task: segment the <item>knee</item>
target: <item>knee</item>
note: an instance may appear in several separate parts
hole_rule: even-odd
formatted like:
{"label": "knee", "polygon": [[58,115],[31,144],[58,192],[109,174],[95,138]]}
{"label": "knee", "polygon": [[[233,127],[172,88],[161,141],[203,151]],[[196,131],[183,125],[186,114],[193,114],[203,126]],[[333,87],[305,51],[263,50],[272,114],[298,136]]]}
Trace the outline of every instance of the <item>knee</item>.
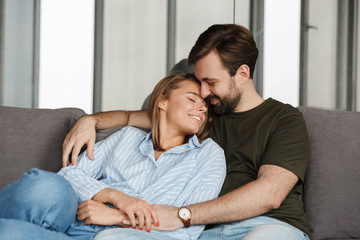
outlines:
{"label": "knee", "polygon": [[264,239],[273,240],[294,239],[298,239],[298,237],[292,230],[287,227],[280,224],[268,224],[256,227],[249,232],[243,239],[246,240],[260,240]]}
{"label": "knee", "polygon": [[63,178],[55,173],[45,171],[37,169],[32,169],[21,178],[18,186],[15,192],[14,201],[17,202],[22,202],[24,201],[31,206],[39,204],[44,207],[44,205],[65,204],[65,208],[69,208],[68,204],[77,204],[76,195],[70,184]]}

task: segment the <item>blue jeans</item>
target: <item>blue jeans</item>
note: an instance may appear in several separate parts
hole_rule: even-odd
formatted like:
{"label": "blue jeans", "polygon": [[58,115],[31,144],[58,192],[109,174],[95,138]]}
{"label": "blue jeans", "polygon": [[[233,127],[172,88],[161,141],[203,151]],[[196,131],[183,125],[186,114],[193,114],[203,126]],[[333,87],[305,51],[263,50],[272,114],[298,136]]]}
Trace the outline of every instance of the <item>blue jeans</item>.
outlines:
{"label": "blue jeans", "polygon": [[83,222],[76,220],[76,213],[78,204],[76,195],[70,184],[63,178],[54,173],[44,171],[37,169],[33,169],[23,175],[20,179],[9,185],[0,191],[0,239],[17,240],[30,239],[34,240],[39,239],[55,240],[62,239],[68,240],[73,239],[92,239],[102,228],[92,225],[85,225]]}
{"label": "blue jeans", "polygon": [[246,240],[264,240],[262,239],[271,240],[309,240],[308,236],[300,230],[284,222],[277,220],[273,218],[263,216],[259,216],[242,221],[223,224],[217,225],[210,229],[204,231],[200,236],[199,240],[220,240],[224,239],[229,240],[237,240],[241,239]]}
{"label": "blue jeans", "polygon": [[170,239],[177,240],[174,238],[169,237],[171,236],[166,235],[162,235],[155,232],[151,232],[149,233],[145,231],[141,231],[136,229],[126,228],[115,228],[113,229],[109,229],[105,231],[103,231],[96,235],[97,236],[93,239],[96,240],[120,240],[124,239],[139,240],[172,240]]}

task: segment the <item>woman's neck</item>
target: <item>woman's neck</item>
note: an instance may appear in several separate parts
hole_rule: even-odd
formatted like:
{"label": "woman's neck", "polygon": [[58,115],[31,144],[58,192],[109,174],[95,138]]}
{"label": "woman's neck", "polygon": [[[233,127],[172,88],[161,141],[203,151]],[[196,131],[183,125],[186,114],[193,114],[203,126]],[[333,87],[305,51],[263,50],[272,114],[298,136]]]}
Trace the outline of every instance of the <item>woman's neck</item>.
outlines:
{"label": "woman's neck", "polygon": [[[185,136],[184,136],[177,134],[171,133],[171,131],[164,131],[160,130],[160,147],[164,150],[166,151],[177,146],[181,145],[185,143]],[[165,134],[162,134],[163,133]]]}
{"label": "woman's neck", "polygon": [[166,136],[164,136],[160,134],[160,146],[163,150],[164,151],[158,150],[154,150],[155,158],[155,160],[158,160],[162,153],[170,149],[183,144],[185,140],[185,137],[178,136],[176,137],[171,137],[171,135],[166,134]]}

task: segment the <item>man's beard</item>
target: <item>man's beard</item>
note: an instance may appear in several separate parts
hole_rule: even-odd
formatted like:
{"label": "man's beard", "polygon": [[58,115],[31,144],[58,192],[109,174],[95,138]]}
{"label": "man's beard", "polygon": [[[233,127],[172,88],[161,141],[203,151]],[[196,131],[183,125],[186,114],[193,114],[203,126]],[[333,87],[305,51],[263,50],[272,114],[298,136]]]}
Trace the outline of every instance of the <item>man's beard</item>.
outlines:
{"label": "man's beard", "polygon": [[213,105],[210,104],[212,110],[215,114],[220,115],[233,112],[237,106],[241,98],[241,94],[235,83],[234,77],[231,77],[229,86],[228,91],[228,93],[222,98],[217,97],[219,96],[213,95],[207,97],[209,103],[211,99],[217,99],[219,100],[217,104]]}
{"label": "man's beard", "polygon": [[236,107],[238,104],[241,98],[241,94],[238,92],[236,92],[235,96],[231,97],[230,94],[228,94],[221,99],[218,97],[214,95],[208,97],[208,100],[214,99],[218,99],[220,101],[215,105],[211,105],[211,108],[214,113],[218,115],[220,115],[233,112]]}

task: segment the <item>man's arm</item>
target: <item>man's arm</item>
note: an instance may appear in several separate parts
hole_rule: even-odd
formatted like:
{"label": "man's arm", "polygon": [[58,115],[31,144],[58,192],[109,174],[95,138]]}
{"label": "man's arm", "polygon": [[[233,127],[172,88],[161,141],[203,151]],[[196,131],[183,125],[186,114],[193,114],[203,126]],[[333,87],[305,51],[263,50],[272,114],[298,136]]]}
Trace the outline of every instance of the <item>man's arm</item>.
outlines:
{"label": "man's arm", "polygon": [[[279,207],[288,194],[298,181],[298,177],[290,171],[274,165],[262,165],[259,170],[258,179],[243,186],[231,192],[213,200],[188,206],[192,212],[191,224],[205,224],[220,223],[238,221],[257,216]],[[182,227],[182,223],[177,216],[177,208],[161,205],[155,205],[154,207],[158,212],[161,224],[159,229],[163,230],[173,230]]]}
{"label": "man's arm", "polygon": [[87,146],[87,154],[90,159],[94,160],[93,152],[93,148],[95,143],[96,137],[96,129],[98,130],[121,126],[126,126],[126,125],[139,127],[147,129],[151,129],[150,120],[146,111],[111,111],[107,112],[102,112],[84,116],[79,119],[75,124],[67,135],[63,143],[63,150],[62,163],[63,167],[68,166],[69,164],[69,157],[71,152],[72,165],[77,165],[77,158],[84,144],[88,145]]}
{"label": "man's arm", "polygon": [[211,201],[198,204],[188,207],[193,211],[192,224],[207,224],[216,223],[237,221],[261,215],[271,210],[279,208],[283,201],[298,181],[298,177],[290,171],[274,165],[263,165],[259,171],[258,179],[243,186],[229,193]]}

